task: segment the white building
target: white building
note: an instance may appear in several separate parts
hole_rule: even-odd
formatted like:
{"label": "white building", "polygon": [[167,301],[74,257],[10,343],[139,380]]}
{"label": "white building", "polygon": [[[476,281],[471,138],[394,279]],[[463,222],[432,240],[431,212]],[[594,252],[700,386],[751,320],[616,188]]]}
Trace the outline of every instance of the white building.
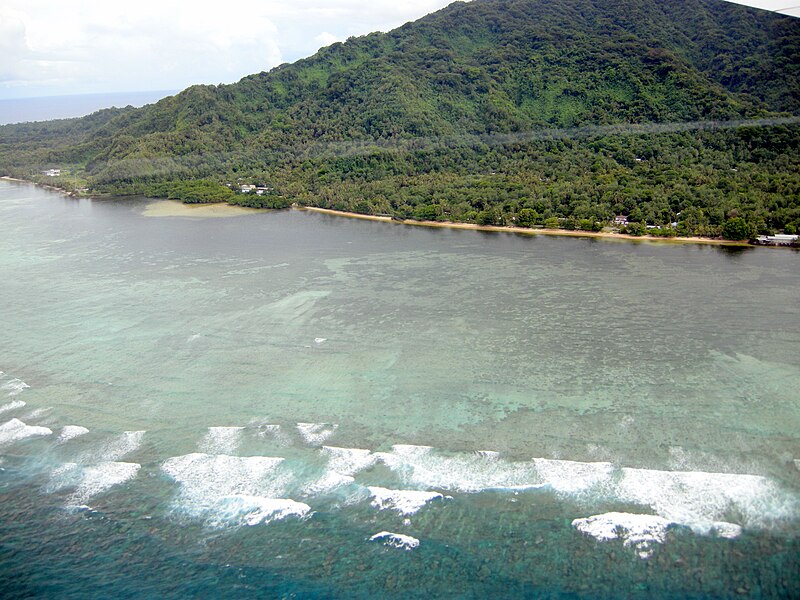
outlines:
{"label": "white building", "polygon": [[766,245],[785,246],[789,246],[797,242],[800,237],[797,235],[781,234],[770,236],[759,236],[755,239],[757,244]]}

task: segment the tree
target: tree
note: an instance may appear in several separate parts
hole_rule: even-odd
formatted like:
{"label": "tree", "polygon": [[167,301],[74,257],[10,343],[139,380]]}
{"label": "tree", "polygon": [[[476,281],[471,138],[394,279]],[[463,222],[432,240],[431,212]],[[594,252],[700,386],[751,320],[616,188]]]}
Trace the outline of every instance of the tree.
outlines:
{"label": "tree", "polygon": [[558,229],[559,227],[559,222],[558,218],[554,217],[553,217],[546,219],[544,223],[545,228],[552,229]]}
{"label": "tree", "polygon": [[641,236],[646,233],[646,229],[645,224],[633,222],[635,223],[630,223],[625,227],[623,228],[622,232],[630,235],[637,236]]}
{"label": "tree", "polygon": [[722,231],[723,238],[736,241],[748,239],[752,233],[752,229],[747,221],[741,217],[734,217],[725,222]]}
{"label": "tree", "polygon": [[476,217],[476,221],[478,225],[492,225],[496,224],[497,220],[497,216],[495,212],[491,210],[483,210],[478,213]]}
{"label": "tree", "polygon": [[524,227],[530,227],[535,224],[540,217],[538,213],[534,210],[529,208],[524,208],[519,211],[517,218],[517,225]]}

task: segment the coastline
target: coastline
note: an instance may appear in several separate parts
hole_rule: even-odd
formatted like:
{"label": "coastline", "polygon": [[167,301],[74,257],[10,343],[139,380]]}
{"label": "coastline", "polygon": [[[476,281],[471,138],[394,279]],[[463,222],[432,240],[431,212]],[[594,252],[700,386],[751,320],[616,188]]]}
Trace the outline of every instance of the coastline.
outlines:
{"label": "coastline", "polygon": [[398,221],[389,216],[369,215],[335,210],[316,207],[310,207],[293,205],[292,208],[296,210],[305,211],[316,212],[329,215],[357,219],[393,223],[405,223],[405,221]]}
{"label": "coastline", "polygon": [[[74,198],[81,197],[73,192],[69,192],[59,187],[38,182],[6,176],[0,176],[0,180],[19,183],[23,183],[36,186],[51,191],[59,193],[65,196]],[[92,196],[83,196],[87,198],[92,198]]]}
{"label": "coastline", "polygon": [[596,238],[611,240],[683,244],[717,245],[753,248],[760,247],[745,241],[735,241],[719,239],[695,237],[678,237],[668,238],[652,236],[636,236],[618,233],[555,229],[536,229],[513,226],[496,226],[444,221],[440,222],[436,221],[396,220],[390,217],[370,215],[313,207],[298,207],[297,210],[304,210],[348,218],[387,222],[405,225],[434,228],[442,228],[530,235],[530,236],[541,235],[569,237]]}
{"label": "coastline", "polygon": [[[609,232],[593,232],[589,231],[539,228],[535,229],[515,226],[505,226],[483,225],[446,221],[418,221],[409,219],[399,220],[388,216],[372,215],[315,207],[292,205],[293,210],[309,211],[339,217],[421,227],[455,229],[476,231],[518,234],[532,236],[540,235],[569,237],[592,238],[609,240],[673,244],[690,244],[754,248],[758,247],[773,248],[785,248],[781,246],[763,246],[751,244],[746,241],[737,241],[697,237],[676,237],[668,238],[644,235],[640,236]],[[182,210],[170,211],[155,211],[147,216],[234,216],[268,209],[249,208],[225,203],[215,203],[199,205],[187,205],[174,200],[169,202],[178,203],[186,207],[186,211]],[[54,186],[7,176],[0,176],[0,180],[31,184],[75,198],[79,196]],[[203,214],[201,208],[211,206],[220,207],[207,212],[218,212],[219,214]],[[153,198],[153,202],[164,202],[168,200]],[[228,207],[237,212],[226,214]],[[90,199],[94,196],[84,196]]]}

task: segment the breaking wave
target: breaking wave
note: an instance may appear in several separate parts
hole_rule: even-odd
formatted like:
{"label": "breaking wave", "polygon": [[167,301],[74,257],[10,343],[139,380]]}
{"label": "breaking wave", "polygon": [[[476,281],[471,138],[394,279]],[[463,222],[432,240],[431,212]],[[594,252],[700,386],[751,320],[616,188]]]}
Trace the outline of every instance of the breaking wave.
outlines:
{"label": "breaking wave", "polygon": [[15,400],[1,406],[0,407],[0,413],[2,413],[17,409],[22,408],[27,405],[25,401],[19,400]]}
{"label": "breaking wave", "polygon": [[329,446],[322,446],[322,452],[328,456],[328,468],[336,472],[347,475],[353,476],[376,463],[378,456],[369,450],[353,448],[345,448]]}
{"label": "breaking wave", "polygon": [[410,490],[395,490],[379,487],[368,487],[372,497],[371,505],[380,510],[393,510],[403,515],[410,515],[417,512],[432,500],[445,498],[441,493],[433,492]]}
{"label": "breaking wave", "polygon": [[16,396],[22,392],[30,386],[23,381],[15,378],[10,380],[3,384],[0,388],[1,389],[8,392],[7,396]]}
{"label": "breaking wave", "polygon": [[765,476],[730,473],[710,473],[698,471],[667,471],[618,467],[606,462],[583,462],[537,458],[527,462],[507,461],[492,453],[447,455],[425,446],[394,446],[392,452],[375,454],[407,486],[415,489],[451,492],[476,493],[488,490],[548,490],[557,495],[587,502],[608,502],[646,507],[670,522],[687,526],[697,533],[706,534],[713,532],[720,522],[734,522],[743,527],[769,528],[780,522],[796,518],[800,512],[800,501],[792,494]]}
{"label": "breaking wave", "polygon": [[76,508],[85,507],[87,502],[94,497],[134,478],[142,467],[136,463],[106,461],[94,465],[82,466],[73,462],[64,464],[53,470],[46,491],[51,493],[66,488],[75,488],[67,501],[67,508]]}
{"label": "breaking wave", "polygon": [[279,468],[284,459],[271,457],[243,457],[194,453],[169,459],[162,464],[162,470],[181,487],[176,503],[178,509],[189,516],[204,519],[208,526],[215,527],[242,525],[254,525],[291,516],[305,516],[311,508],[307,505],[284,498],[292,474],[280,472]]}
{"label": "breaking wave", "polygon": [[58,437],[58,441],[62,442],[67,441],[86,434],[90,432],[86,427],[72,425],[68,425],[63,427]]}
{"label": "breaking wave", "polygon": [[[654,553],[653,544],[661,544],[665,542],[669,531],[681,525],[657,515],[611,512],[584,518],[573,519],[572,524],[577,530],[602,542],[621,539],[626,547],[634,546],[640,558],[646,559],[651,557]],[[738,537],[743,529],[737,524],[725,522],[713,522],[705,533],[728,539]]]}
{"label": "breaking wave", "polygon": [[382,541],[383,545],[405,550],[412,550],[418,547],[420,543],[418,539],[411,536],[386,531],[382,531],[370,537],[368,541]]}
{"label": "breaking wave", "polygon": [[0,446],[8,445],[24,439],[32,437],[47,436],[53,434],[52,430],[46,427],[34,426],[27,425],[21,420],[14,418],[0,426]]}

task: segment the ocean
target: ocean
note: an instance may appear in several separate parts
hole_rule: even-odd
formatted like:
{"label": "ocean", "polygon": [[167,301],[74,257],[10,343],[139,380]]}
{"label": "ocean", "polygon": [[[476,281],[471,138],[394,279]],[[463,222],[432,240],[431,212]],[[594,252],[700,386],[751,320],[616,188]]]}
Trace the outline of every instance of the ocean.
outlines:
{"label": "ocean", "polygon": [[178,92],[172,91],[149,91],[145,92],[132,92],[83,94],[26,98],[16,98],[0,99],[0,125],[25,122],[31,122],[80,117],[88,115],[102,109],[114,107],[122,108],[128,106],[139,107],[156,102],[161,99]]}
{"label": "ocean", "polygon": [[462,598],[783,598],[800,596],[800,317],[798,253],[787,250],[569,238],[412,227],[297,211],[239,211],[228,217],[158,216],[147,199],[88,200],[70,198],[26,184],[0,181],[0,594],[4,598],[275,598],[457,597]]}

